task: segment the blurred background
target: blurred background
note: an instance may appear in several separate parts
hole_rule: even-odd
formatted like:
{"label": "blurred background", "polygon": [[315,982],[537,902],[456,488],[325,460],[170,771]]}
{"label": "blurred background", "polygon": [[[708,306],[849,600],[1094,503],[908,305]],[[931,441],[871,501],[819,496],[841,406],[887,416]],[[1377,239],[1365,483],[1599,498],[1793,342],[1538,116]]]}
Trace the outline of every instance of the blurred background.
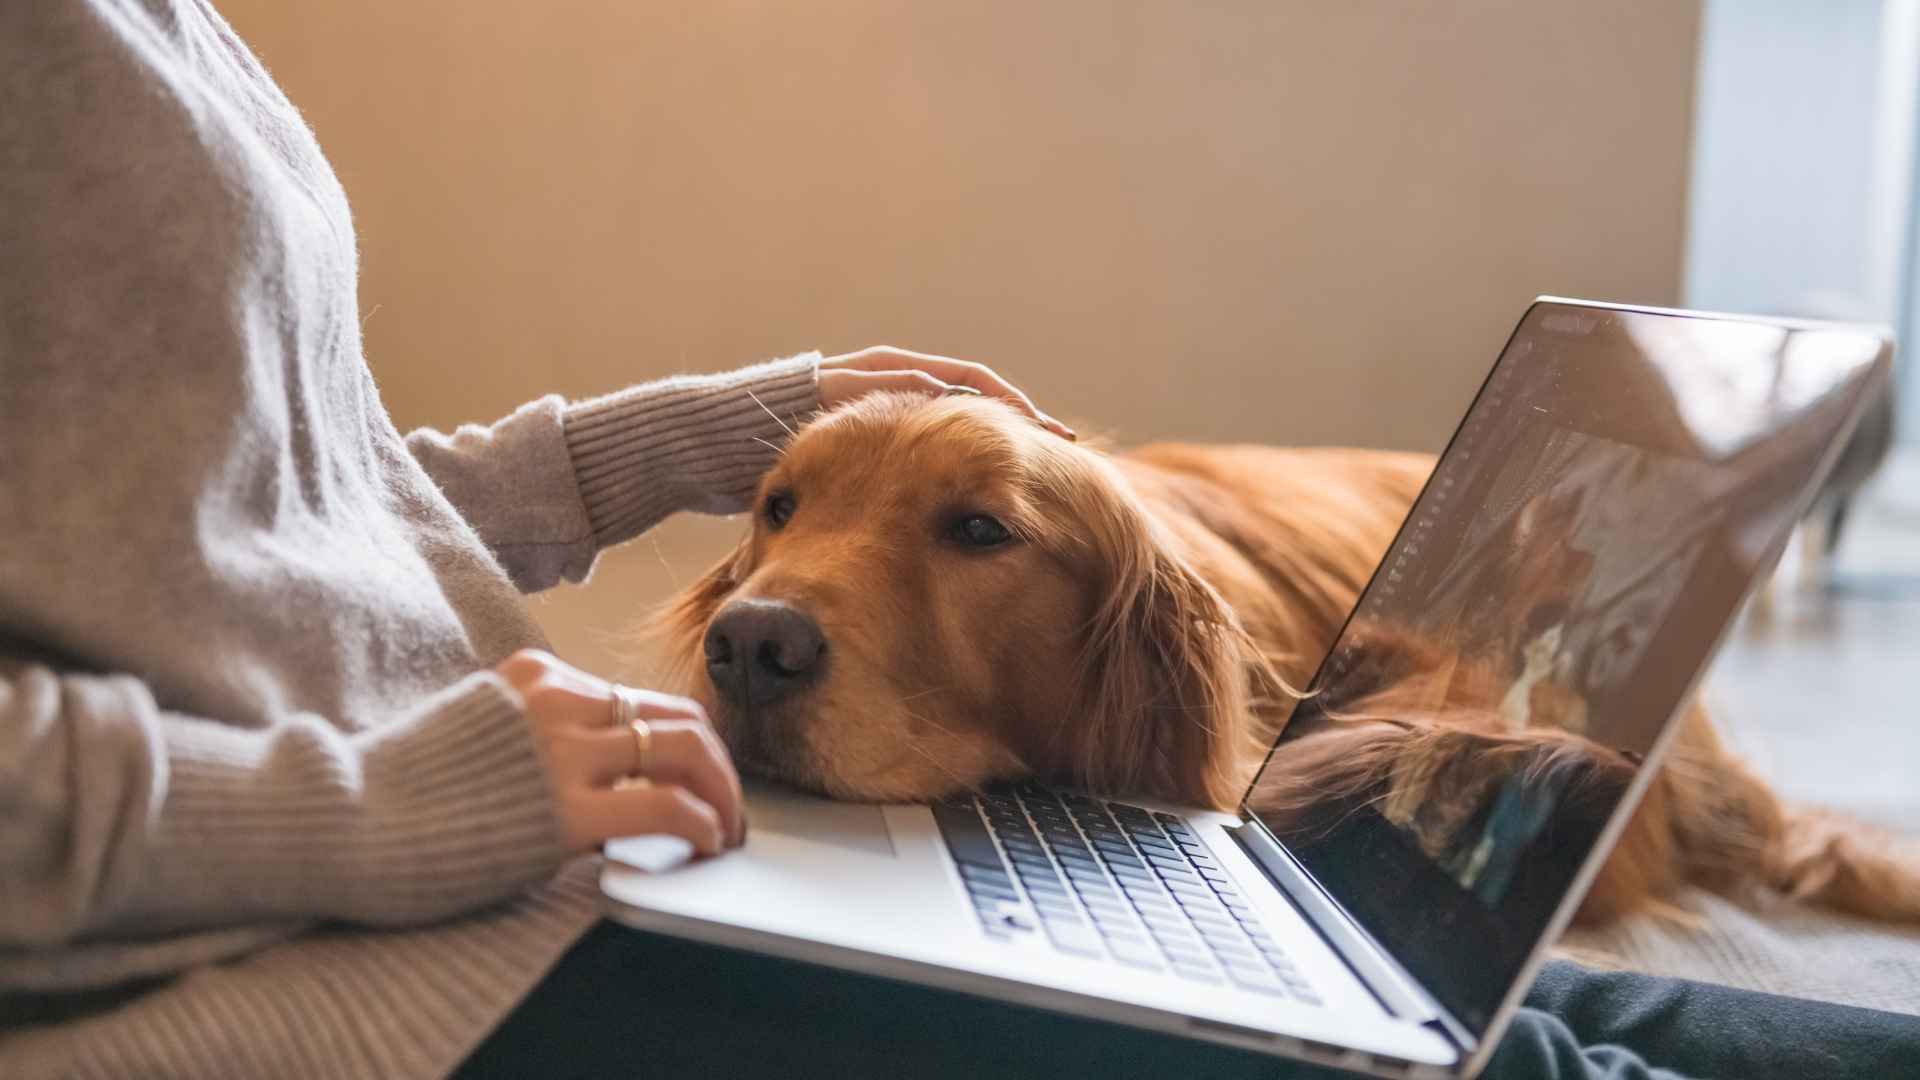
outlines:
{"label": "blurred background", "polygon": [[[362,246],[362,305],[369,358],[399,426],[493,419],[540,393],[588,394],[679,371],[716,370],[775,355],[888,343],[994,363],[1064,418],[1129,442],[1168,438],[1439,448],[1519,312],[1536,293],[1907,323],[1912,280],[1915,0],[1689,2],[1179,3],[1162,0],[905,4],[886,0],[500,3],[227,0],[221,6],[315,127],[352,200]],[[632,626],[735,536],[737,523],[681,519],[606,559],[588,587],[559,589],[537,606],[562,652],[594,668],[636,671]]]}

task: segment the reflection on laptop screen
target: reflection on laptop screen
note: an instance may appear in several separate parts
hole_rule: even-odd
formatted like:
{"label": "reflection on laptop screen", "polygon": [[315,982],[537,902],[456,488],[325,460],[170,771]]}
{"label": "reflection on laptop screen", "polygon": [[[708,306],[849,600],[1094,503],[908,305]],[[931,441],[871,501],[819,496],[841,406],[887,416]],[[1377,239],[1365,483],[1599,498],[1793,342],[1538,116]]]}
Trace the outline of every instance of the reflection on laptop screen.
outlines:
{"label": "reflection on laptop screen", "polygon": [[1246,804],[1316,878],[1468,1028],[1481,1032],[1560,906],[1600,835],[1707,660],[1750,583],[1778,551],[1872,371],[1882,343],[1872,335],[1539,303],[1524,318],[1314,681],[1315,694],[1296,708]]}

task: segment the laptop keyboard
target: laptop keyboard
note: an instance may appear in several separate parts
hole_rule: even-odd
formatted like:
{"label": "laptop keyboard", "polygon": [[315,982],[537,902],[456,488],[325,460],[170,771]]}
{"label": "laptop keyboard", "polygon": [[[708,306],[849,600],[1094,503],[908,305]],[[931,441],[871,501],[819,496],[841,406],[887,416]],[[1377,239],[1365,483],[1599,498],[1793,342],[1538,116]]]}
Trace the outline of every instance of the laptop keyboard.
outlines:
{"label": "laptop keyboard", "polygon": [[1112,960],[1132,967],[1319,1004],[1320,1000],[1203,845],[1178,817],[1126,804],[1026,784],[955,797],[933,805],[934,814],[988,937],[1000,942],[1042,938],[1064,953]]}

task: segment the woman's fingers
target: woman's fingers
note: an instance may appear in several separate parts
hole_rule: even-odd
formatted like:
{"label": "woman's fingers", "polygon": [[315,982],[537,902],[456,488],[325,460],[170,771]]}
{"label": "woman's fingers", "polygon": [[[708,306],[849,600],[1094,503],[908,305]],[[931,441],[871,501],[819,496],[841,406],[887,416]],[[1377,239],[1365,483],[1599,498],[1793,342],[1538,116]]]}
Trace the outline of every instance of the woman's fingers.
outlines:
{"label": "woman's fingers", "polygon": [[[575,849],[593,847],[613,837],[662,831],[682,836],[707,855],[744,840],[746,824],[741,782],[726,750],[709,725],[703,708],[691,699],[639,688],[616,686],[537,650],[522,650],[494,669],[522,696],[539,746],[567,842]],[[614,723],[616,715],[634,716],[646,724],[647,736],[639,736],[630,725]],[[650,784],[636,787],[614,787],[616,781],[643,771]]]}
{"label": "woman's fingers", "polygon": [[563,801],[563,815],[576,842],[582,847],[595,846],[616,837],[649,834],[670,834],[686,839],[701,855],[719,855],[726,846],[725,826],[718,811],[685,788],[669,784],[651,784],[646,786],[582,791]]}
{"label": "woman's fingers", "polygon": [[611,727],[615,718],[614,694],[622,695],[629,704],[629,715],[647,719],[683,719],[706,723],[707,717],[703,707],[693,699],[637,687],[617,686],[543,652],[524,649],[495,668],[522,695],[537,726],[560,726]]}
{"label": "woman's fingers", "polygon": [[629,776],[640,775],[655,783],[685,787],[720,815],[728,845],[739,844],[744,834],[743,794],[738,774],[719,739],[704,722],[684,719],[649,720],[645,771],[640,774],[639,740],[629,726],[569,732],[556,739],[552,751],[560,766],[587,786],[601,789]]}
{"label": "woman's fingers", "polygon": [[[1077,437],[1072,430],[1039,409],[1028,396],[988,367],[977,363],[884,346],[867,349],[822,361],[823,376],[828,370],[850,374],[858,372],[907,376],[914,374],[929,376],[930,382],[908,379],[898,385],[861,384],[849,382],[849,389],[923,389],[937,393],[951,387],[962,387],[1003,400],[1057,434],[1070,439]],[[823,405],[833,406],[837,400],[828,400],[827,386],[822,386]],[[839,401],[859,394],[838,395]]]}
{"label": "woman's fingers", "polygon": [[841,370],[823,370],[819,374],[821,405],[827,408],[877,392],[890,391],[938,395],[949,391],[950,385],[925,372],[909,370],[868,371],[851,369]]}
{"label": "woman's fingers", "polygon": [[630,714],[636,717],[651,720],[665,720],[680,719],[694,721],[704,725],[708,720],[704,707],[691,698],[635,687],[619,686],[612,691],[624,696],[630,704]]}
{"label": "woman's fingers", "polygon": [[683,787],[719,813],[724,831],[724,842],[731,847],[744,842],[745,824],[744,798],[738,775],[729,757],[709,727],[685,721],[668,721],[653,723],[653,755],[645,777],[654,783]]}

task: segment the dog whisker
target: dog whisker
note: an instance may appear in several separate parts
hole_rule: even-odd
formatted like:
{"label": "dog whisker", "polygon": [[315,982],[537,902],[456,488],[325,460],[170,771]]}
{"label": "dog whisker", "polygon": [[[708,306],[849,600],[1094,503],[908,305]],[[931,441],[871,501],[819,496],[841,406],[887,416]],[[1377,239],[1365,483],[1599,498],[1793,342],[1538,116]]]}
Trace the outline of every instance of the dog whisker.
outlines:
{"label": "dog whisker", "polygon": [[753,402],[758,406],[784,430],[790,438],[797,436],[795,430],[784,421],[761,401],[751,388],[746,388],[746,392]]}
{"label": "dog whisker", "polygon": [[951,729],[929,718],[905,708],[904,704],[907,699],[902,699],[899,703],[900,711],[910,720],[934,729],[942,734],[952,738],[959,738],[958,733]]}
{"label": "dog whisker", "polygon": [[905,744],[923,758],[942,772],[958,786],[964,789],[972,790],[973,786],[966,781],[957,773],[943,763],[933,754],[916,742],[910,741]]}
{"label": "dog whisker", "polygon": [[936,687],[908,695],[899,699],[899,704],[904,704],[924,697],[954,689],[951,687]]}

